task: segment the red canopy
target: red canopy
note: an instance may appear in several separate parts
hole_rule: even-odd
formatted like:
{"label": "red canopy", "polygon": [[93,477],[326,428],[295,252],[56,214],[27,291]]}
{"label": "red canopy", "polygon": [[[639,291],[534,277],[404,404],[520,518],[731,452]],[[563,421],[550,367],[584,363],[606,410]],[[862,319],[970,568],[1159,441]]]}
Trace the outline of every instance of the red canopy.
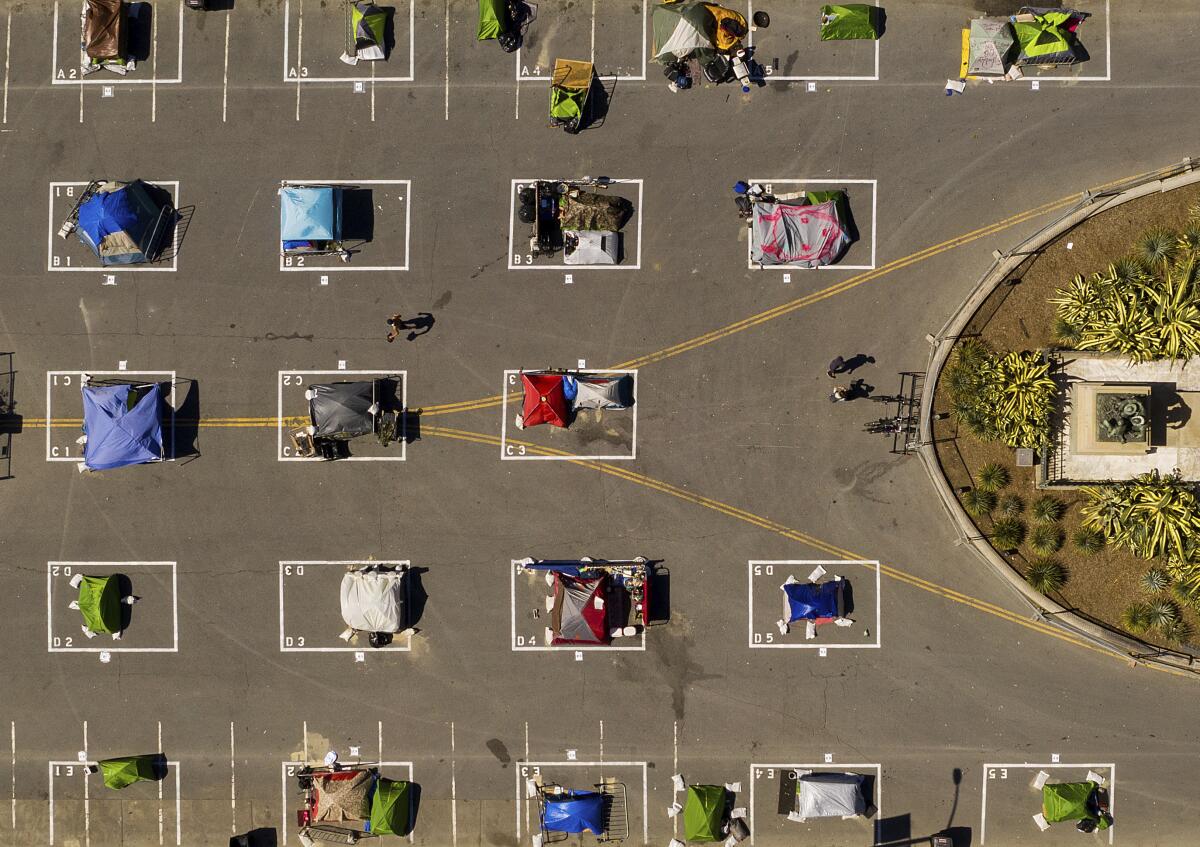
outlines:
{"label": "red canopy", "polygon": [[522,422],[525,427],[546,423],[559,427],[567,428],[568,414],[568,407],[564,391],[562,374],[544,373],[521,373],[524,390]]}

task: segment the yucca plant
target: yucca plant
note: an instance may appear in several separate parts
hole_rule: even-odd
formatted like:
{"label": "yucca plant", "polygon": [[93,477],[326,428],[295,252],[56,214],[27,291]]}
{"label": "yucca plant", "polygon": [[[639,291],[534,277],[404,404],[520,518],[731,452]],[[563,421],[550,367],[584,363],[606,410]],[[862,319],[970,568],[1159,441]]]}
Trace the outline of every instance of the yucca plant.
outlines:
{"label": "yucca plant", "polygon": [[1034,527],[1028,538],[1028,545],[1033,552],[1041,556],[1048,556],[1058,551],[1062,547],[1064,538],[1062,529],[1056,524],[1041,524]]}
{"label": "yucca plant", "polygon": [[1194,634],[1194,629],[1186,620],[1179,619],[1165,625],[1159,629],[1160,634],[1169,641],[1176,643],[1182,643],[1190,641]]}
{"label": "yucca plant", "polygon": [[1138,239],[1136,246],[1139,257],[1148,265],[1152,267],[1168,262],[1175,254],[1178,248],[1177,243],[1178,239],[1177,235],[1168,229],[1161,227],[1156,227],[1147,231]]}
{"label": "yucca plant", "polygon": [[1105,536],[1101,531],[1086,527],[1078,527],[1072,537],[1073,543],[1077,549],[1088,555],[1094,555],[1100,552],[1105,547]]}
{"label": "yucca plant", "polygon": [[1066,583],[1068,575],[1066,569],[1055,559],[1048,557],[1041,557],[1031,562],[1025,569],[1025,578],[1033,588],[1040,593],[1047,594],[1060,591]]}
{"label": "yucca plant", "polygon": [[1147,605],[1147,619],[1151,628],[1161,630],[1182,618],[1179,607],[1173,600],[1161,598],[1150,601]]}
{"label": "yucca plant", "polygon": [[1042,523],[1051,523],[1060,520],[1066,512],[1066,505],[1061,501],[1050,495],[1043,495],[1034,500],[1031,506],[1031,512],[1035,520]]}
{"label": "yucca plant", "polygon": [[1053,332],[1056,339],[1063,345],[1069,348],[1075,348],[1082,338],[1082,331],[1079,326],[1068,321],[1061,317],[1057,317],[1054,323]]}
{"label": "yucca plant", "polygon": [[965,510],[973,517],[981,518],[990,514],[997,505],[997,498],[994,492],[978,488],[974,488],[962,494],[962,503]]}
{"label": "yucca plant", "polygon": [[1121,625],[1128,631],[1135,634],[1144,634],[1151,626],[1149,609],[1146,603],[1134,603],[1123,610],[1121,617]]}
{"label": "yucca plant", "polygon": [[1024,501],[1020,496],[1014,493],[1009,493],[1000,498],[997,506],[997,510],[1001,516],[1013,518],[1020,516],[1024,509]]}
{"label": "yucca plant", "polygon": [[1080,509],[1083,526],[1101,531],[1108,540],[1126,547],[1139,556],[1147,559],[1169,555],[1184,563],[1191,562],[1195,557],[1200,530],[1200,505],[1190,484],[1182,481],[1178,473],[1162,477],[1156,470],[1139,476],[1127,483],[1082,488],[1087,501]]}
{"label": "yucca plant", "polygon": [[1197,265],[1195,252],[1188,252],[1166,267],[1151,296],[1154,304],[1153,316],[1159,333],[1158,346],[1159,356],[1165,358],[1192,358],[1200,353],[1200,309],[1197,305],[1194,289]]}
{"label": "yucca plant", "polygon": [[1192,218],[1185,224],[1184,228],[1180,231],[1177,244],[1180,252],[1194,252],[1200,249],[1200,219]]}
{"label": "yucca plant", "polygon": [[1191,607],[1200,612],[1200,591],[1185,582],[1176,580],[1171,585],[1171,593],[1180,604]]}
{"label": "yucca plant", "polygon": [[1171,578],[1165,569],[1155,567],[1147,570],[1142,576],[1140,581],[1142,590],[1151,595],[1159,594],[1165,591],[1171,586],[1172,582]]}
{"label": "yucca plant", "polygon": [[960,340],[956,348],[956,359],[958,363],[970,368],[976,368],[985,362],[991,355],[990,349],[984,341],[974,337],[969,337]]}
{"label": "yucca plant", "polygon": [[1152,275],[1143,261],[1136,256],[1131,255],[1122,258],[1110,265],[1107,274],[1107,280],[1118,287],[1132,285],[1143,284],[1151,279]]}
{"label": "yucca plant", "polygon": [[1106,280],[1098,274],[1087,277],[1077,274],[1067,288],[1056,290],[1058,295],[1048,301],[1055,306],[1058,318],[1068,324],[1077,327],[1082,327],[1094,319],[1096,315],[1104,306],[1108,297],[1107,289],[1111,284],[1111,280]]}
{"label": "yucca plant", "polygon": [[985,490],[994,492],[1007,486],[1011,480],[1010,472],[1003,466],[994,462],[990,462],[983,465],[977,473],[977,486]]}
{"label": "yucca plant", "polygon": [[1002,551],[1015,550],[1024,541],[1026,533],[1026,526],[1022,521],[1011,518],[1000,518],[994,522],[990,538],[993,546]]}
{"label": "yucca plant", "polygon": [[1119,353],[1126,356],[1136,364],[1153,358],[1157,348],[1157,338],[1153,320],[1138,290],[1127,290],[1109,298],[1104,308],[1095,314],[1088,323],[1082,325],[1081,338],[1077,346],[1079,350],[1096,350]]}

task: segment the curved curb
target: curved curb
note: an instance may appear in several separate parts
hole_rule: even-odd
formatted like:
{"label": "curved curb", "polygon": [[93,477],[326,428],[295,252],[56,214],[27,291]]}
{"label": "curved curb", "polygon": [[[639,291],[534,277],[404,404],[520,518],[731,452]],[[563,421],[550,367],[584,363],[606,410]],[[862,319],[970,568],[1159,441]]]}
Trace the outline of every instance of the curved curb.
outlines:
{"label": "curved curb", "polygon": [[1035,617],[1095,646],[1126,658],[1133,664],[1143,664],[1200,677],[1200,658],[1158,647],[1095,624],[1033,589],[979,532],[962,507],[942,471],[933,440],[933,400],[938,380],[958,337],[986,299],[1031,254],[1094,215],[1137,198],[1200,182],[1200,159],[1190,159],[1104,191],[1086,191],[1071,209],[1008,251],[995,251],[992,265],[936,336],[926,336],[932,347],[920,404],[919,453],[923,466],[962,544],[967,545],[1034,610]]}

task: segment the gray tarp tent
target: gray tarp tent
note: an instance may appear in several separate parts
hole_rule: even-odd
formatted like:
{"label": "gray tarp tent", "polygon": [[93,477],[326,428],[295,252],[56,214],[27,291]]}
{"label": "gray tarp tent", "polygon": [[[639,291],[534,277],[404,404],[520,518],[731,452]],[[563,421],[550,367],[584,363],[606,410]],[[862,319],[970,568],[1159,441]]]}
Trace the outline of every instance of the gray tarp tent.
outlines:
{"label": "gray tarp tent", "polygon": [[564,230],[564,263],[570,265],[614,265],[618,263],[620,252],[620,233],[612,231],[594,231]]}
{"label": "gray tarp tent", "polygon": [[572,404],[574,409],[625,409],[632,405],[633,401],[632,393],[633,377],[627,374],[608,377],[594,376],[576,379],[576,393]]}
{"label": "gray tarp tent", "polygon": [[786,201],[772,203],[757,201],[753,206],[751,257],[753,262],[763,265],[792,265],[802,267],[816,267],[834,263],[851,240],[839,216],[837,200],[831,199],[817,204]]}
{"label": "gray tarp tent", "polygon": [[378,409],[375,402],[376,380],[355,382],[338,382],[326,384],[314,384],[309,387],[309,402],[312,424],[315,429],[314,438],[337,438],[346,439],[374,432],[374,416]]}
{"label": "gray tarp tent", "polygon": [[369,568],[347,573],[343,576],[340,592],[342,617],[348,626],[355,630],[366,632],[382,632],[397,633],[404,629],[404,575],[401,571],[381,570]]}
{"label": "gray tarp tent", "polygon": [[1013,29],[1005,18],[974,18],[970,23],[968,63],[967,72],[971,75],[1003,76],[1008,70],[1013,49],[1016,43]]}
{"label": "gray tarp tent", "polygon": [[862,787],[865,778],[861,775],[848,773],[807,773],[799,777],[797,786],[796,811],[800,821],[812,818],[858,816],[866,813],[866,802]]}

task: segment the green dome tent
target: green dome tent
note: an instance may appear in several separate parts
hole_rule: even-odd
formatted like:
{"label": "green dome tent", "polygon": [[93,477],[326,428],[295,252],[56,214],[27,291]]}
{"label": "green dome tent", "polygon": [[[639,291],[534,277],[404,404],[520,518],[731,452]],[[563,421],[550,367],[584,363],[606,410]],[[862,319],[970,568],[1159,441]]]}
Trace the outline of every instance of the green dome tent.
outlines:
{"label": "green dome tent", "polygon": [[685,836],[686,841],[710,842],[724,840],[723,829],[726,807],[726,791],[723,786],[713,785],[692,785],[687,787],[687,794],[683,812]]}
{"label": "green dome tent", "polygon": [[117,575],[108,576],[83,576],[78,587],[79,592],[77,604],[84,620],[84,626],[93,633],[118,633],[121,629],[121,599]]}
{"label": "green dome tent", "polygon": [[371,805],[369,831],[378,835],[391,834],[401,836],[406,835],[411,828],[412,795],[410,782],[396,780],[380,777],[376,785]]}
{"label": "green dome tent", "polygon": [[497,39],[505,30],[505,12],[503,0],[479,0],[479,15],[477,31],[477,39],[481,41]]}
{"label": "green dome tent", "polygon": [[156,764],[160,756],[148,754],[102,760],[97,763],[102,775],[105,786],[111,789],[118,790],[141,781],[157,781],[158,775]]}
{"label": "green dome tent", "polygon": [[1086,781],[1084,782],[1047,784],[1043,786],[1043,815],[1047,823],[1055,823],[1084,820],[1096,821],[1097,829],[1107,829],[1110,824],[1107,817],[1096,812],[1091,803],[1092,797],[1098,786],[1096,782]]}

